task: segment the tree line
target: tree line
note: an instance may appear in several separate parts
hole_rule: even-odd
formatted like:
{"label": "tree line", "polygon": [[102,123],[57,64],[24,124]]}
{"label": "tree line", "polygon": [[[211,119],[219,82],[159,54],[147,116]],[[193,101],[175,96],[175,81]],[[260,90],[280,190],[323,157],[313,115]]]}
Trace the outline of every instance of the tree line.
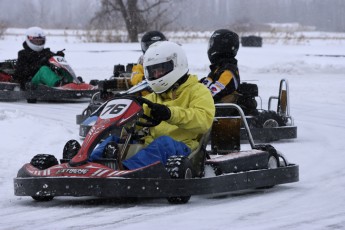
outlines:
{"label": "tree line", "polygon": [[204,0],[200,1],[190,0],[72,0],[1,0],[0,9],[5,9],[6,14],[0,14],[0,24],[9,27],[19,27],[40,26],[44,28],[85,29],[125,29],[128,33],[128,41],[136,42],[139,34],[149,30],[169,30],[210,31],[221,28],[241,28],[241,25],[271,23],[299,23],[306,26],[314,26],[317,30],[339,32],[345,32],[345,0],[332,0],[328,1],[322,0],[276,0],[272,1],[252,0]]}

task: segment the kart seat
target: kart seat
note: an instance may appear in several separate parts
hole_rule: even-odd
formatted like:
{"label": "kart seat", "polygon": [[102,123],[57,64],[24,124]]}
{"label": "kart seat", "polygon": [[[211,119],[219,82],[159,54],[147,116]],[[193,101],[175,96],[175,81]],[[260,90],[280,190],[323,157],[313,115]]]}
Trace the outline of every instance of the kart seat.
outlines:
{"label": "kart seat", "polygon": [[240,151],[240,138],[241,118],[238,116],[230,116],[228,117],[216,117],[213,123],[211,134],[211,149],[213,154],[226,154],[233,151]]}
{"label": "kart seat", "polygon": [[199,145],[188,157],[190,160],[193,166],[195,176],[200,177],[202,177],[204,174],[204,165],[206,160],[207,154],[206,148],[209,141],[209,138],[211,133],[211,129],[209,129],[209,130],[198,138],[199,140]]}
{"label": "kart seat", "polygon": [[[210,128],[207,132],[202,135],[199,136],[198,141],[199,139],[199,144],[197,148],[191,152],[191,153],[188,157],[190,160],[193,166],[194,172],[197,177],[202,177],[204,172],[204,164],[206,160],[206,154],[207,156],[206,148],[208,141],[209,143],[210,132],[211,134],[211,130]],[[126,151],[126,159],[130,158],[132,156],[140,150],[146,146],[142,144],[129,144]],[[119,148],[121,149],[123,148],[123,144],[119,144]]]}

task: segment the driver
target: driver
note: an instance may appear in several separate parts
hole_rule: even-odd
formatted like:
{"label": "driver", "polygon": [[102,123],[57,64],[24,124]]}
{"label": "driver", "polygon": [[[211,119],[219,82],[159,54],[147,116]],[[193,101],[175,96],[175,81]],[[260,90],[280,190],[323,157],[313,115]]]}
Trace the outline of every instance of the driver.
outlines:
{"label": "driver", "polygon": [[46,40],[45,32],[39,27],[29,27],[26,32],[25,41],[23,44],[23,49],[18,52],[18,57],[16,65],[16,70],[14,76],[15,81],[19,83],[22,90],[25,90],[25,84],[31,81],[34,85],[43,84],[51,87],[56,86],[60,84],[60,77],[47,66],[49,66],[48,59],[54,55],[63,56],[65,55],[61,50],[56,53],[51,52],[49,48],[44,48]]}
{"label": "driver", "polygon": [[238,95],[237,91],[240,84],[240,76],[236,56],[239,49],[239,36],[235,32],[225,29],[220,29],[215,31],[214,31],[209,40],[208,51],[208,56],[211,63],[210,68],[211,71],[208,76],[200,80],[204,84],[208,87],[211,92],[216,103],[237,103]]}
{"label": "driver", "polygon": [[[147,99],[153,103],[149,106],[144,104],[144,113],[147,115],[160,122],[160,124],[149,129],[149,134],[144,137],[145,147],[133,156],[121,163],[125,169],[135,169],[160,161],[165,165],[169,157],[175,155],[180,155],[187,156],[199,146],[198,137],[208,131],[211,127],[214,118],[215,110],[214,102],[212,96],[207,88],[202,84],[198,82],[197,76],[188,74],[188,63],[184,50],[178,44],[168,41],[160,41],[151,45],[145,54],[143,62],[145,77],[153,92],[145,96],[143,100]],[[118,140],[118,137],[111,136],[99,145],[90,155],[90,161],[99,159],[112,142]],[[112,147],[116,148],[116,144]]]}

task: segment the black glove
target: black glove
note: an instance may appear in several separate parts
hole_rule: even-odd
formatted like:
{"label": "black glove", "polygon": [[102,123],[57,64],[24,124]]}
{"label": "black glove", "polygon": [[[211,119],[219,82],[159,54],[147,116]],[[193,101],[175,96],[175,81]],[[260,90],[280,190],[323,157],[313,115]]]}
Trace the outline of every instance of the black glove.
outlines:
{"label": "black glove", "polygon": [[147,104],[148,106],[151,110],[151,114],[150,114],[152,118],[158,121],[164,121],[169,120],[171,116],[171,112],[169,108],[166,106],[162,104],[154,103],[146,99],[141,97],[137,97],[137,99],[139,102]]}
{"label": "black glove", "polygon": [[59,51],[55,54],[58,56],[60,56],[64,57],[65,55],[63,51]]}
{"label": "black glove", "polygon": [[164,121],[169,120],[171,116],[171,112],[169,108],[162,104],[154,103],[148,106],[151,108],[151,117],[159,121]]}

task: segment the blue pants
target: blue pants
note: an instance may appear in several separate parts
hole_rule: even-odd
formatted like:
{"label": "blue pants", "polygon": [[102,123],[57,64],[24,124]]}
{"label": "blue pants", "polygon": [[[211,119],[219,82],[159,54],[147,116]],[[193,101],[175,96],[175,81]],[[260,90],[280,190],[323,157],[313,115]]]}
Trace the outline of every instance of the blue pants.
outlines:
{"label": "blue pants", "polygon": [[[186,145],[182,142],[177,141],[168,136],[162,136],[157,138],[151,143],[146,147],[137,152],[136,154],[128,159],[123,161],[122,164],[127,168],[131,170],[134,169],[143,167],[151,164],[157,161],[161,161],[164,166],[166,164],[167,160],[170,156],[176,155],[180,155],[187,156],[191,153],[191,149]],[[118,142],[120,138],[113,136],[106,138],[92,153],[91,152],[90,161],[101,158],[103,152],[105,147],[108,142],[113,141]]]}

